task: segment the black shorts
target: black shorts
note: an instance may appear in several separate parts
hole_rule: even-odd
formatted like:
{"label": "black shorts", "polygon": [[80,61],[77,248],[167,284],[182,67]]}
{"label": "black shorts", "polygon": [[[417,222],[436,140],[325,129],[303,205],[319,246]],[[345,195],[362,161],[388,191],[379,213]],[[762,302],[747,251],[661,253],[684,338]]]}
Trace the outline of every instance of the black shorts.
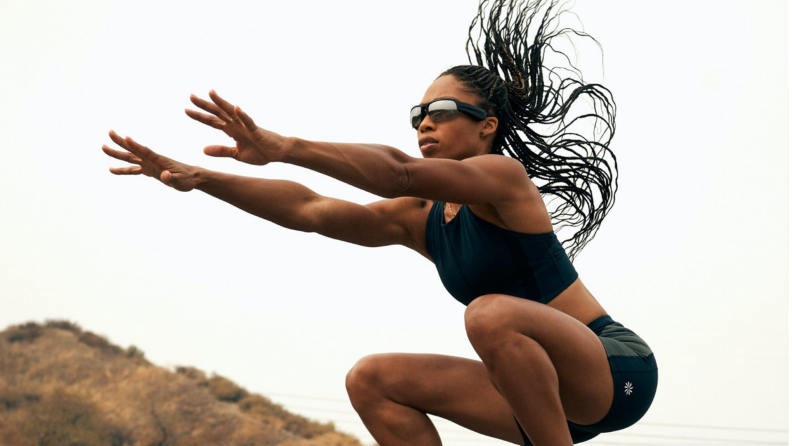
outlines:
{"label": "black shorts", "polygon": [[[626,428],[637,422],[648,410],[654,398],[658,379],[658,370],[653,353],[646,343],[633,332],[606,315],[591,322],[588,326],[599,338],[605,349],[610,365],[614,386],[614,394],[612,406],[602,420],[592,425],[579,425],[568,421],[573,443],[580,443],[596,437],[599,433],[615,431]],[[532,445],[524,431],[517,423],[526,446]]]}

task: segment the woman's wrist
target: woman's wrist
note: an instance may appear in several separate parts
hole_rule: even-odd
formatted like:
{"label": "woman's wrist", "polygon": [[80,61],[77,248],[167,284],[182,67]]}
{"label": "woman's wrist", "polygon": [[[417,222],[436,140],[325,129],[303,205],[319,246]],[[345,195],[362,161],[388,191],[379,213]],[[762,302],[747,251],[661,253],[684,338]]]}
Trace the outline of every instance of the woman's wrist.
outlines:
{"label": "woman's wrist", "polygon": [[202,188],[210,184],[216,177],[215,172],[209,170],[201,167],[196,166],[194,171],[192,174],[195,185],[195,189],[202,190]]}
{"label": "woman's wrist", "polygon": [[280,156],[277,162],[288,163],[293,164],[294,159],[293,156],[295,149],[299,144],[300,140],[295,137],[281,137],[280,146]]}

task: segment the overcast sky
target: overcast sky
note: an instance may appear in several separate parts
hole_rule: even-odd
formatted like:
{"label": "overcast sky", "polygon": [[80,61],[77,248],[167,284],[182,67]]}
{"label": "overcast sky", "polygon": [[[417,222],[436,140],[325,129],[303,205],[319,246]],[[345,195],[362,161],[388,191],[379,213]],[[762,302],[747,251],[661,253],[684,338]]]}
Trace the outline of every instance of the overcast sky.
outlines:
{"label": "overcast sky", "polygon": [[[4,0],[0,4],[0,223],[0,328],[33,320],[68,319],[123,346],[136,345],[158,366],[190,365],[223,375],[315,419],[336,421],[339,428],[372,442],[345,399],[344,376],[359,358],[375,352],[428,352],[477,358],[464,332],[464,308],[445,291],[431,262],[404,247],[366,248],[287,230],[244,213],[201,192],[179,193],[145,177],[113,177],[107,167],[124,165],[100,152],[111,128],[179,161],[233,173],[297,181],[322,194],[365,204],[380,198],[321,175],[284,164],[256,167],[202,155],[204,145],[230,142],[222,133],[192,121],[183,113],[192,92],[205,97],[210,88],[245,108],[259,125],[282,134],[317,140],[382,143],[421,156],[406,115],[440,71],[467,62],[464,47],[476,0],[225,2],[84,1],[76,2]],[[585,28],[604,48],[604,65],[584,74],[612,90],[618,108],[612,148],[618,158],[619,184],[615,205],[596,236],[574,262],[582,280],[613,317],[642,335],[654,349],[660,367],[660,386],[653,408],[639,425],[624,432],[602,436],[589,444],[701,444],[693,438],[786,442],[788,410],[788,4],[783,1],[644,1],[580,2],[573,8]],[[501,444],[439,422],[446,444]],[[597,47],[585,42],[579,46],[580,57],[600,62]],[[719,429],[685,428],[681,425],[711,426]]]}

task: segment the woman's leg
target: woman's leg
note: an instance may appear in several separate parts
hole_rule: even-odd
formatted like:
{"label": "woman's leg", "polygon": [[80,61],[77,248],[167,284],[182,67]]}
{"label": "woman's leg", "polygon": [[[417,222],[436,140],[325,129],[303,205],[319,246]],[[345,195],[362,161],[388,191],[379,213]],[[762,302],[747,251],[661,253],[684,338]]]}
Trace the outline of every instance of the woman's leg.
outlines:
{"label": "woman's leg", "polygon": [[475,299],[467,308],[465,318],[467,333],[473,346],[485,365],[493,384],[509,403],[517,419],[535,446],[572,444],[566,420],[583,425],[595,423],[604,417],[611,406],[613,395],[613,383],[609,363],[603,346],[598,338],[586,325],[567,315],[546,305],[506,295],[487,295]]}
{"label": "woman's leg", "polygon": [[435,446],[441,444],[437,431],[426,414],[436,415],[479,433],[521,445],[522,439],[513,417],[513,412],[509,404],[493,387],[489,374],[483,363],[471,359],[439,355],[394,353],[373,355],[362,358],[350,371],[347,376],[346,385],[351,402],[369,431],[380,446]]}

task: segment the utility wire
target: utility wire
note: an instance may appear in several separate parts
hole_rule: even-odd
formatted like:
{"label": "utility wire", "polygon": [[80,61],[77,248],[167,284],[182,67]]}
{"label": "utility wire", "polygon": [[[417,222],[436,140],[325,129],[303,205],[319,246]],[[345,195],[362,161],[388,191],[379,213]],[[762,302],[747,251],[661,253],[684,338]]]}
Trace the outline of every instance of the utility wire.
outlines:
{"label": "utility wire", "polygon": [[293,398],[313,400],[331,401],[338,402],[342,402],[348,404],[351,402],[346,399],[341,399],[321,397],[304,396],[296,395],[291,395],[271,393],[260,393],[264,396],[269,396],[289,398]]}
{"label": "utility wire", "polygon": [[343,414],[347,414],[347,415],[351,413],[350,411],[330,409],[305,407],[291,406],[289,405],[288,407],[293,410],[303,410],[319,412],[338,413]]}
{"label": "utility wire", "polygon": [[[623,442],[615,441],[613,437],[606,437],[602,439],[598,437],[591,440],[592,446],[601,445],[626,446],[664,446],[668,445],[679,446],[689,445],[690,446],[700,446],[706,442],[737,443],[747,446],[756,445],[786,445],[789,443],[783,442],[774,442],[751,440],[740,440],[697,437],[663,436],[645,435],[633,435],[647,439],[656,439],[661,441],[649,443],[625,439]],[[445,435],[443,430],[437,429],[445,443],[451,445],[455,443],[466,443],[475,442],[479,444],[486,442],[496,444],[504,441],[482,435],[470,431],[471,436],[462,438],[453,436]],[[465,432],[452,432],[452,434],[459,434]],[[686,440],[686,443],[680,443],[679,440]]]}
{"label": "utility wire", "polygon": [[[672,427],[698,429],[728,430],[743,431],[768,432],[788,433],[788,429],[755,428],[726,426],[704,425],[693,425],[669,423],[661,423],[641,422],[640,425],[645,426]],[[314,400],[338,402],[350,404],[349,400],[342,399],[296,395],[278,394],[271,394],[269,393],[265,395],[287,398],[294,398],[310,400]]]}
{"label": "utility wire", "polygon": [[[755,440],[728,439],[707,437],[697,437],[675,436],[651,434],[638,434],[618,432],[614,432],[610,436],[620,437],[624,436],[639,437],[646,439],[673,440],[684,440],[700,442],[711,442],[734,443],[749,445],[786,445],[786,442]],[[459,441],[480,441],[480,437],[485,435],[459,427],[458,430],[452,430],[436,427],[439,433],[444,434],[469,435],[469,438],[454,438],[443,435],[444,440]],[[362,422],[358,420],[331,420],[331,422],[339,424],[353,424],[359,426],[363,426]],[[669,443],[637,443],[628,439],[629,443],[608,442],[607,444],[624,445],[636,444],[647,445],[660,445]],[[312,409],[310,410],[323,411],[322,409]],[[455,425],[447,420],[439,419]],[[338,411],[329,411],[332,412],[340,412]],[[673,444],[678,445],[675,441]]]}
{"label": "utility wire", "polygon": [[711,441],[715,441],[727,443],[750,444],[786,445],[789,443],[787,442],[753,440],[728,439],[705,437],[668,436],[667,435],[645,434],[622,433],[617,431],[610,434],[614,436],[626,436],[646,438],[658,438],[680,440]]}
{"label": "utility wire", "polygon": [[682,428],[699,429],[727,430],[742,431],[767,432],[788,433],[787,429],[752,428],[729,427],[721,426],[692,425],[677,424],[669,423],[647,423],[641,422],[640,425],[645,426],[672,427]]}
{"label": "utility wire", "polygon": [[[714,442],[765,445],[788,445],[788,442],[753,440],[745,440],[704,437],[676,436],[649,434],[636,434],[616,432],[615,435],[657,439],[682,440],[701,442]],[[658,423],[642,422],[639,426],[652,426],[665,428],[722,430],[750,432],[781,433],[787,433],[789,430],[783,429],[758,428],[706,425],[693,425],[670,423]],[[344,399],[274,393],[262,393],[266,396],[301,399],[312,401],[325,401],[350,405],[349,401]],[[287,405],[292,410],[299,410],[343,414],[357,414],[352,410],[332,409],[295,406]],[[481,435],[472,431],[468,431],[460,426],[458,431],[443,429],[438,429],[438,432],[460,434]],[[330,422],[351,423],[362,425],[361,420],[333,420],[331,417]],[[602,442],[602,444],[632,444],[651,445],[651,443],[626,443]],[[438,417],[439,421],[446,422],[454,426],[458,426],[452,422]],[[448,440],[461,441],[474,441],[474,439],[452,439]]]}

